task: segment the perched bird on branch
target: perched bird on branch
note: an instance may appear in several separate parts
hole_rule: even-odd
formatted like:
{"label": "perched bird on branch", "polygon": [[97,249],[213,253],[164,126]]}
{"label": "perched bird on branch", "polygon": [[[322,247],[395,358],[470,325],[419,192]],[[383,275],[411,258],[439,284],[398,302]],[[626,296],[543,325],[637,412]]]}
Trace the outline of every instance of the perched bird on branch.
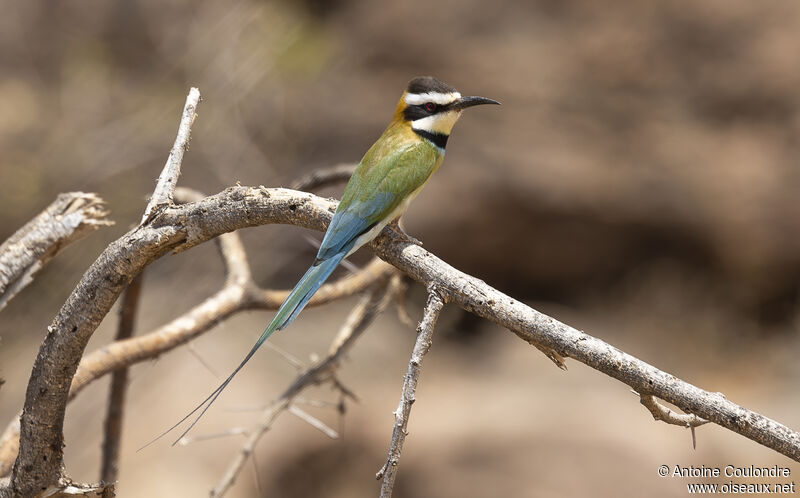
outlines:
{"label": "perched bird on branch", "polygon": [[232,374],[199,405],[176,424],[157,438],[161,438],[196,413],[201,411],[175,443],[191,430],[225,388],[271,334],[288,326],[297,316],[342,260],[376,237],[387,224],[396,222],[442,162],[449,134],[464,109],[478,105],[500,103],[491,99],[475,96],[463,97],[455,88],[430,76],[416,77],[410,81],[397,106],[392,120],[384,132],[365,154],[346,186],[341,200],[322,241],[315,261],[295,286],[255,344]]}

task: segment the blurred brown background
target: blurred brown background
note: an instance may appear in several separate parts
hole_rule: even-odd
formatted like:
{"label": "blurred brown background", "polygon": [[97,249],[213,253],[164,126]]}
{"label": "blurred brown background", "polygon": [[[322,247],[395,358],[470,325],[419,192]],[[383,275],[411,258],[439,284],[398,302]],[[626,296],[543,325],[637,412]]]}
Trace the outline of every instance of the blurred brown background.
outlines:
{"label": "blurred brown background", "polygon": [[[800,235],[796,193],[800,187],[800,4],[794,0],[674,2],[515,1],[365,2],[346,0],[188,2],[140,0],[124,2],[16,2],[0,15],[0,235],[3,240],[63,191],[97,191],[108,203],[117,226],[99,231],[58,257],[0,315],[0,423],[4,426],[21,406],[32,362],[47,326],[78,279],[102,249],[138,220],[168,152],[188,87],[197,85],[204,96],[179,184],[213,193],[233,184],[283,186],[315,168],[358,160],[386,124],[408,78],[431,73],[467,93],[499,99],[504,106],[467,112],[450,139],[446,163],[406,215],[407,230],[443,259],[538,308],[669,372],[795,428],[800,427],[798,343]],[[686,430],[655,423],[625,386],[571,360],[566,374],[508,332],[447,307],[425,365],[395,492],[398,497],[576,496],[685,496],[688,479],[660,479],[658,465],[778,465],[791,467],[795,481],[800,465],[716,426],[699,428],[696,451]],[[377,496],[374,474],[383,462],[413,334],[393,313],[385,313],[358,343],[341,377],[361,398],[340,421],[332,410],[308,408],[344,434],[335,442],[286,413],[268,435],[228,496]],[[256,311],[234,317],[195,342],[194,349],[216,372],[210,371],[185,347],[132,370],[118,496],[203,496],[218,479],[242,441],[236,436],[173,449],[164,443],[136,454],[136,449],[195,405],[240,360],[271,315]],[[153,264],[146,272],[138,330],[145,332],[184,311],[221,285],[222,270],[211,243]],[[198,435],[255,424],[256,412],[231,411],[238,406],[265,404],[294,377],[294,370],[274,353],[264,349],[195,430]],[[314,257],[305,231],[289,227],[264,227],[243,232],[257,280],[267,287],[290,287]],[[86,391],[67,409],[67,471],[78,480],[96,481],[107,380]],[[324,350],[353,300],[308,311],[273,343],[302,358]],[[93,338],[89,351],[113,338],[116,316],[112,312]],[[419,317],[423,294],[412,287],[408,310]],[[336,399],[326,388],[314,396]]]}

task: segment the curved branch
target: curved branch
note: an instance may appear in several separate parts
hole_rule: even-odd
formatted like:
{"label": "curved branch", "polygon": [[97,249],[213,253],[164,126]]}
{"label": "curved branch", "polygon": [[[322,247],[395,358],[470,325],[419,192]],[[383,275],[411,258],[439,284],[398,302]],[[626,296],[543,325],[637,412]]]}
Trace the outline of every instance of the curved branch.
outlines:
{"label": "curved branch", "polygon": [[[115,341],[88,354],[82,359],[72,380],[68,401],[72,401],[90,383],[108,374],[167,352],[191,340],[237,312],[249,309],[275,310],[283,301],[290,290],[264,290],[256,288],[249,280],[249,268],[244,260],[244,249],[236,233],[222,234],[218,239],[228,272],[226,286],[181,316],[147,334],[128,339]],[[309,306],[315,306],[360,293],[396,270],[378,258],[374,258],[370,263],[357,273],[323,285],[309,302]],[[9,473],[19,448],[19,420],[16,416],[0,438],[0,477]]]}
{"label": "curved branch", "polygon": [[[283,189],[232,187],[218,194],[190,204],[166,208],[148,225],[137,227],[110,245],[88,270],[55,319],[37,356],[27,390],[24,412],[21,418],[21,447],[12,477],[12,487],[34,494],[58,479],[63,461],[63,418],[70,385],[87,342],[122,290],[141,269],[168,252],[184,250],[228,231],[269,223],[285,223],[322,230],[331,218],[337,202],[309,194]],[[562,356],[573,358],[630,386],[639,393],[650,394],[800,461],[800,434],[777,422],[730,402],[721,395],[702,390],[615,348],[606,343],[555,320],[498,291],[480,280],[457,270],[421,247],[409,243],[389,227],[370,245],[380,257],[426,285],[435,285],[444,300],[509,329],[525,341],[551,349]]]}

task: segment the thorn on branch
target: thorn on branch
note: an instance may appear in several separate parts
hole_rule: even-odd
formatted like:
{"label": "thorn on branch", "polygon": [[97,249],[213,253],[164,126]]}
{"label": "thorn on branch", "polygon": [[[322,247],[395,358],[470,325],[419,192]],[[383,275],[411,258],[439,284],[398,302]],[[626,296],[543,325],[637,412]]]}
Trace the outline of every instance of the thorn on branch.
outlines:
{"label": "thorn on branch", "polygon": [[545,346],[535,343],[532,344],[543,353],[560,369],[566,372],[568,369],[565,358],[554,350]]}
{"label": "thorn on branch", "polygon": [[696,448],[696,441],[695,428],[710,422],[693,414],[684,414],[676,413],[661,403],[652,395],[644,394],[640,394],[635,391],[631,391],[640,397],[640,402],[648,409],[655,419],[671,425],[675,425],[690,428],[692,435],[693,448]]}

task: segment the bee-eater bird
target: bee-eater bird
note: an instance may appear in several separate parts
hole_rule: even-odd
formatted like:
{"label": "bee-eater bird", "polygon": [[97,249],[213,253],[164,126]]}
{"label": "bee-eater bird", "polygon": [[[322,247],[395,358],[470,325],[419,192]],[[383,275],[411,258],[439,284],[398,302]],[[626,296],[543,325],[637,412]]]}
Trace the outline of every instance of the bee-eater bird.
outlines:
{"label": "bee-eater bird", "polygon": [[397,106],[392,120],[383,133],[365,154],[346,186],[341,200],[324,236],[315,261],[295,286],[252,348],[227,379],[200,404],[176,424],[156,439],[167,434],[198,411],[201,411],[173,445],[191,430],[225,388],[271,334],[284,328],[292,322],[341,261],[377,236],[386,225],[399,218],[442,162],[450,132],[464,109],[481,104],[500,104],[492,99],[475,96],[463,97],[455,88],[430,76],[416,77],[410,81]]}

